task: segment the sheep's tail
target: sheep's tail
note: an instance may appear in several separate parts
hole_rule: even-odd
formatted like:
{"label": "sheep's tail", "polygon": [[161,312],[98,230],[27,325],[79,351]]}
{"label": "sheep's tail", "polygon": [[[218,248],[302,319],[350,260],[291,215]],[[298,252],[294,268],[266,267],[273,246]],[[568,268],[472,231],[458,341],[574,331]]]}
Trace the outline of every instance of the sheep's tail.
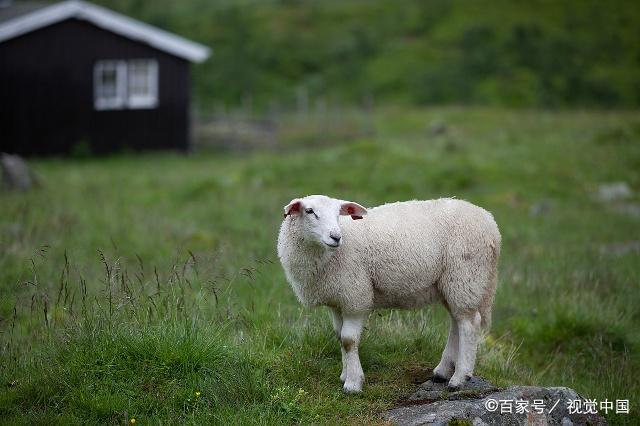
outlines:
{"label": "sheep's tail", "polygon": [[497,270],[500,253],[500,237],[498,240],[493,242],[490,245],[492,250],[491,252],[492,256],[491,263],[492,265],[488,288],[482,300],[479,309],[480,317],[480,325],[484,332],[488,333],[491,327],[492,317],[492,310],[497,284]]}

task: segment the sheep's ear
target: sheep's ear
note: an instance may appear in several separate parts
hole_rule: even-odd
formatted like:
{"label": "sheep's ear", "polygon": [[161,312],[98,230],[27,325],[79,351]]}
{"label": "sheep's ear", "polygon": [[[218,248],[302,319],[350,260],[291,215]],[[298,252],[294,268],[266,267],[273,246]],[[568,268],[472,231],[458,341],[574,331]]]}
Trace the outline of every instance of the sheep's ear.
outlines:
{"label": "sheep's ear", "polygon": [[297,214],[301,214],[302,202],[300,199],[293,199],[289,204],[284,207],[284,215],[285,219],[288,215]]}
{"label": "sheep's ear", "polygon": [[340,211],[340,215],[350,215],[353,220],[363,219],[363,216],[367,214],[367,210],[362,206],[354,202],[347,201],[343,201],[341,205]]}

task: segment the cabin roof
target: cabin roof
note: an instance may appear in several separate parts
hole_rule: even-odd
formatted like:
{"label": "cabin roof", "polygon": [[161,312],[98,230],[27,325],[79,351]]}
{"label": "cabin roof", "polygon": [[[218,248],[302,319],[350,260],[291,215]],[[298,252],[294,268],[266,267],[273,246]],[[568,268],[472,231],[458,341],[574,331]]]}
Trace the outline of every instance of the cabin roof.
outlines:
{"label": "cabin roof", "polygon": [[112,11],[108,9],[79,0],[69,0],[58,3],[35,3],[13,4],[0,7],[0,43],[47,26],[69,19],[76,19],[86,21],[96,26],[135,41],[149,45],[157,49],[192,62],[200,63],[207,59],[211,52],[208,47],[121,14]]}

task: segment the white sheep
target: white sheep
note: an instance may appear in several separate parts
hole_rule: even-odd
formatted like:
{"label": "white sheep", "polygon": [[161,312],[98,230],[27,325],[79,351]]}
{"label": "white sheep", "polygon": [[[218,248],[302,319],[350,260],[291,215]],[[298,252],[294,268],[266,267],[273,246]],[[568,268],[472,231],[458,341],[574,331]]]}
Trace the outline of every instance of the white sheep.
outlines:
{"label": "white sheep", "polygon": [[454,199],[398,202],[367,209],[356,203],[334,199],[320,194],[291,201],[285,208],[285,218],[280,229],[277,250],[287,278],[301,303],[307,306],[327,306],[331,308],[334,329],[341,343],[344,391],[350,393],[361,392],[364,376],[358,354],[358,347],[361,331],[370,311],[377,308],[419,308],[429,303],[441,302],[450,313],[451,323],[447,343],[440,362],[434,370],[434,380],[448,381],[449,388],[458,389],[472,375],[476,357],[477,337],[480,325],[489,328],[496,283],[501,238],[497,225],[489,212],[470,203]]}

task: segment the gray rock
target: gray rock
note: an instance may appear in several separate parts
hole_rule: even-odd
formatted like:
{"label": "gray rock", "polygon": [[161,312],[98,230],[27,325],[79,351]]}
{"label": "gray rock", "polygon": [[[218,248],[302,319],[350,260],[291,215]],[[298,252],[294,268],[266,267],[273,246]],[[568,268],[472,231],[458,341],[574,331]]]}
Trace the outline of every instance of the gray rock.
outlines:
{"label": "gray rock", "polygon": [[632,192],[630,186],[625,182],[612,182],[614,183],[603,184],[599,185],[596,194],[595,193],[597,199],[602,202],[606,202],[617,201],[627,199],[632,196]]}
{"label": "gray rock", "polygon": [[552,203],[548,200],[542,200],[531,205],[529,211],[529,215],[532,217],[546,215],[551,212],[552,208]]}
{"label": "gray rock", "polygon": [[404,426],[431,425],[445,425],[457,420],[459,424],[467,424],[476,426],[495,425],[560,425],[564,426],[589,424],[594,425],[607,425],[606,419],[597,414],[569,413],[568,401],[583,400],[573,389],[562,387],[553,387],[547,388],[531,386],[514,386],[504,389],[499,389],[487,381],[479,377],[473,377],[462,390],[450,393],[446,391],[446,385],[429,381],[422,385],[403,405],[381,413],[381,417],[395,425]]}
{"label": "gray rock", "polygon": [[477,396],[497,390],[494,385],[479,376],[474,376],[467,381],[462,389],[452,392],[448,390],[447,382],[434,382],[430,380],[420,385],[419,389],[408,398],[409,401],[418,401],[446,399],[460,399],[472,396]]}
{"label": "gray rock", "polygon": [[33,185],[32,175],[25,161],[20,156],[2,153],[0,159],[0,163],[2,168],[3,186],[10,189],[27,190]]}
{"label": "gray rock", "polygon": [[428,132],[428,135],[434,137],[434,136],[438,136],[446,134],[448,132],[448,128],[444,122],[440,121],[433,121],[430,125]]}

